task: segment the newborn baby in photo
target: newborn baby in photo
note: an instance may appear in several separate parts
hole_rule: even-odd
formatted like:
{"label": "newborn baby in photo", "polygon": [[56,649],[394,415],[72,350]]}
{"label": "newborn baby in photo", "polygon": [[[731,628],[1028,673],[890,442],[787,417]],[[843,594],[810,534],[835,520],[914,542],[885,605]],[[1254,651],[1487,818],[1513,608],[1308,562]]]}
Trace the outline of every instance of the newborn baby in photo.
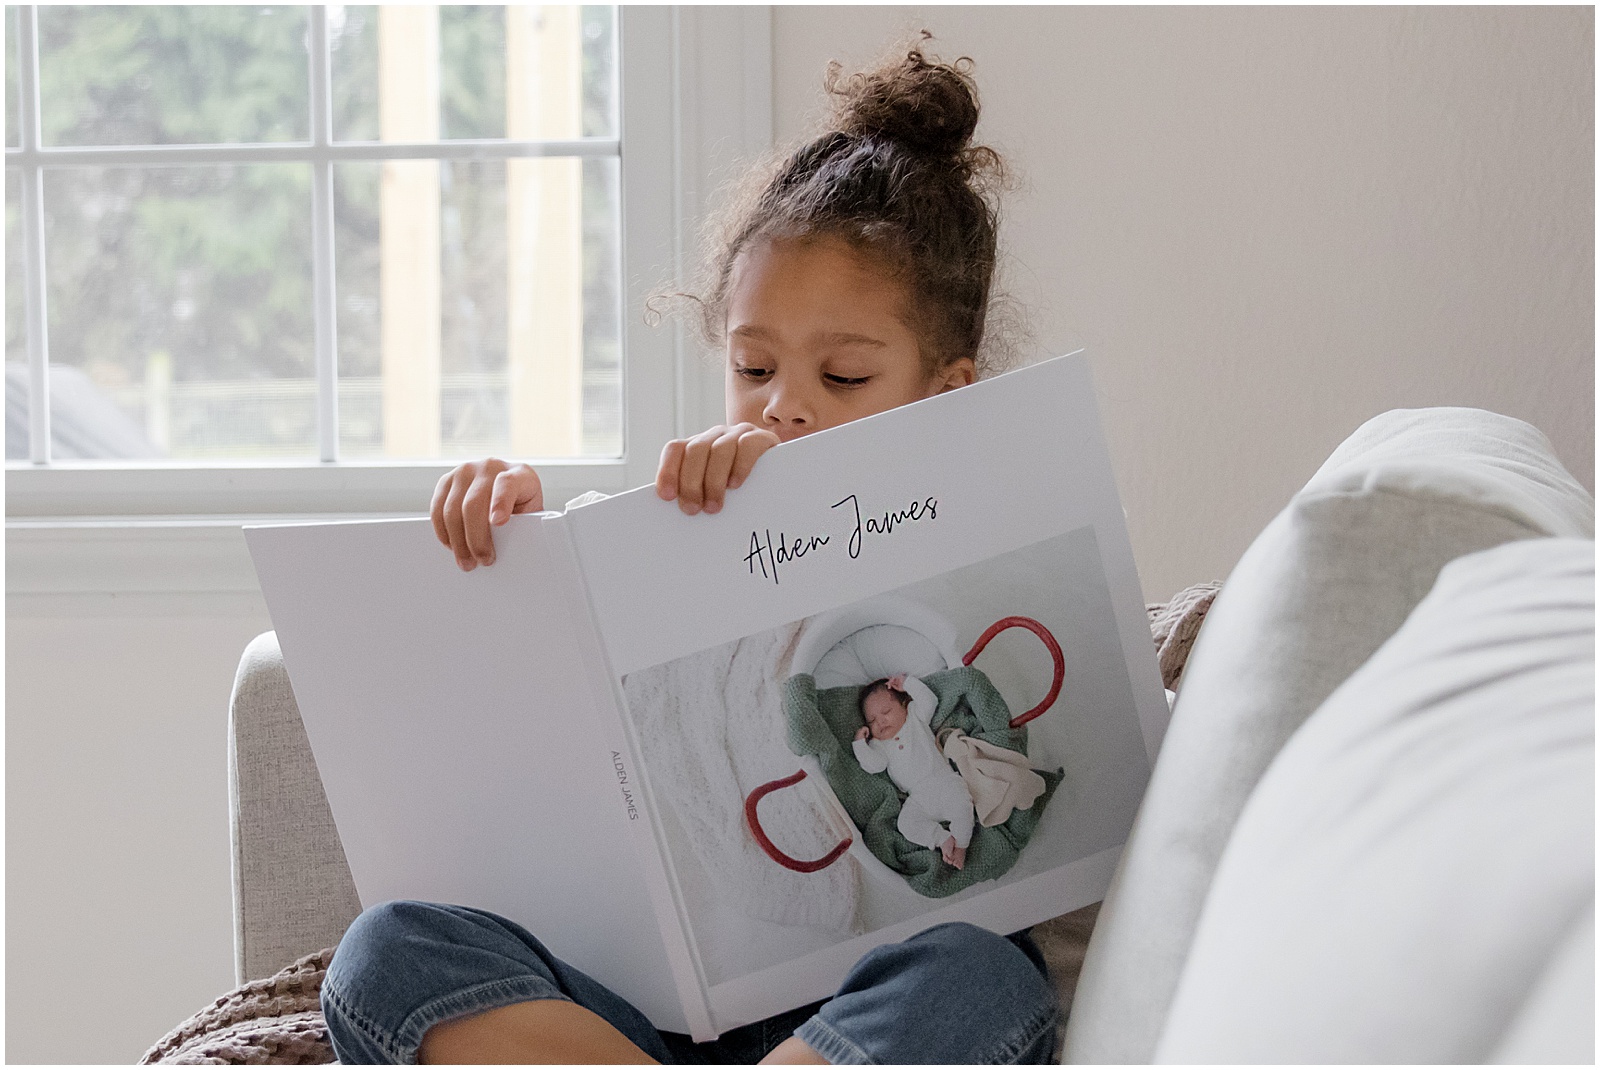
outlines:
{"label": "newborn baby in photo", "polygon": [[940,851],[945,862],[956,869],[963,868],[975,821],[974,805],[964,781],[942,753],[929,724],[938,704],[936,696],[920,679],[903,673],[870,684],[861,693],[860,706],[865,725],[857,731],[852,747],[858,763],[868,774],[887,771],[894,784],[908,795],[897,819],[897,829],[908,841]]}

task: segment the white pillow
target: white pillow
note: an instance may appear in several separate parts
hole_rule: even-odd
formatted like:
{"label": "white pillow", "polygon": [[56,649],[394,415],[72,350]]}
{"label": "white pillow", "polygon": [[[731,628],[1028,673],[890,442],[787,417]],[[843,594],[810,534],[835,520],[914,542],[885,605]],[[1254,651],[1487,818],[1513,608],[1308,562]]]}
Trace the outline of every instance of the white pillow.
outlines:
{"label": "white pillow", "polygon": [[818,688],[865,684],[903,672],[922,677],[949,667],[933,641],[911,628],[895,624],[879,624],[860,629],[839,642],[820,659],[813,673]]}
{"label": "white pillow", "polygon": [[1592,907],[1570,931],[1496,1049],[1491,1061],[1503,1064],[1595,1064],[1595,915]]}
{"label": "white pillow", "polygon": [[1548,538],[1520,542],[1454,561],[1399,631],[1322,705],[1275,759],[1237,823],[1211,889],[1156,1057],[1161,1062],[1463,1063],[1484,1061],[1494,1054],[1548,966],[1594,903],[1594,542]]}
{"label": "white pillow", "polygon": [[1593,538],[1593,499],[1557,462],[1545,436],[1526,423],[1479,409],[1443,408],[1389,412],[1366,423],[1341,446],[1248,549],[1218,595],[1189,659],[1159,760],[1097,924],[1068,1024],[1065,1051],[1068,1062],[1147,1062],[1153,1055],[1217,862],[1248,796],[1279,749],[1316,707],[1390,636],[1432,586],[1442,566],[1460,556],[1515,540],[1554,535]]}

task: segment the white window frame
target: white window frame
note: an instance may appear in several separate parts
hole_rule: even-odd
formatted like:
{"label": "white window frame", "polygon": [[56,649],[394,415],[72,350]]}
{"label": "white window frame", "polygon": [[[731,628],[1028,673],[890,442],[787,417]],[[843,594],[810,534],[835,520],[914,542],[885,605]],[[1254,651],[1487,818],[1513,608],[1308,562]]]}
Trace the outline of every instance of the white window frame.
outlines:
{"label": "white window frame", "polygon": [[[29,270],[26,300],[34,462],[6,464],[7,567],[31,572],[12,550],[47,543],[64,528],[144,528],[169,532],[176,526],[233,527],[240,519],[419,514],[448,465],[336,460],[336,373],[333,344],[332,272],[331,167],[336,159],[465,158],[553,155],[620,155],[624,455],[619,460],[528,459],[539,466],[550,508],[589,488],[614,492],[652,482],[660,444],[721,419],[721,371],[707,366],[683,324],[651,328],[641,318],[647,296],[691,267],[702,204],[731,164],[766,151],[772,142],[770,8],[619,7],[618,138],[562,142],[448,142],[418,146],[389,144],[331,145],[328,113],[326,8],[311,7],[313,95],[312,142],[293,145],[119,149],[42,148],[39,139],[36,10],[21,8],[19,80],[22,146],[6,150],[7,166],[20,166],[22,178],[22,241],[36,268],[44,264],[39,166],[139,162],[202,163],[291,158],[313,160],[313,283],[322,460],[291,464],[163,464],[75,461],[39,463],[48,459],[47,358],[41,330],[45,312],[42,271]],[[109,533],[100,529],[92,542],[101,546]]]}

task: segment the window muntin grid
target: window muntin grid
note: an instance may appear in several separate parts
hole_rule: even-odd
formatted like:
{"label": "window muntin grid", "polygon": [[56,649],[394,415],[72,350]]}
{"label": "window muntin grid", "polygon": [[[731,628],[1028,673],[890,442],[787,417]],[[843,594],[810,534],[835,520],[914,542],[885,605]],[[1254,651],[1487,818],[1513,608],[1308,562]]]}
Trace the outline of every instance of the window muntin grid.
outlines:
{"label": "window muntin grid", "polygon": [[[581,8],[588,75],[579,136],[562,139],[461,137],[411,141],[333,141],[340,88],[334,72],[337,40],[329,24],[352,25],[351,13],[375,16],[376,8],[301,8],[307,45],[308,141],[219,144],[42,145],[39,21],[56,13],[15,6],[6,11],[15,49],[18,114],[16,148],[7,148],[8,234],[19,238],[21,280],[8,264],[7,311],[20,307],[27,357],[27,413],[8,413],[8,440],[19,430],[28,442],[27,458],[38,466],[53,460],[48,416],[51,389],[72,363],[49,364],[44,281],[50,276],[43,202],[54,176],[95,167],[108,174],[176,168],[238,174],[256,168],[292,166],[305,175],[310,204],[303,255],[295,255],[312,298],[306,342],[311,352],[309,375],[275,377],[244,410],[227,409],[224,422],[294,424],[290,439],[304,439],[310,428],[309,455],[325,463],[379,455],[339,421],[355,411],[339,393],[346,377],[339,358],[342,267],[337,252],[341,219],[335,175],[342,168],[381,166],[384,161],[418,161],[446,172],[523,167],[547,160],[571,159],[585,174],[584,233],[588,236],[597,213],[610,219],[608,234],[586,243],[583,259],[586,382],[581,397],[582,448],[567,451],[566,456],[619,456],[622,449],[619,345],[620,235],[616,76],[616,14],[613,8]],[[160,385],[194,411],[224,403],[196,382],[181,389],[168,370],[150,361],[124,375]],[[485,377],[439,384],[441,418],[483,407]],[[481,452],[488,439],[468,433],[415,458],[436,461],[440,455]],[[177,288],[162,295],[180,320],[189,299]],[[456,131],[470,135],[492,133],[491,127],[456,117]],[[462,23],[464,9],[449,10],[442,24]],[[161,431],[163,419],[145,419],[145,432]],[[240,455],[221,442],[214,459]],[[461,292],[464,286],[447,278],[440,289]],[[167,426],[183,417],[176,408],[165,419]],[[271,451],[258,451],[251,459],[270,459]],[[21,377],[19,367],[8,366],[8,376]],[[447,334],[451,317],[441,316]]]}

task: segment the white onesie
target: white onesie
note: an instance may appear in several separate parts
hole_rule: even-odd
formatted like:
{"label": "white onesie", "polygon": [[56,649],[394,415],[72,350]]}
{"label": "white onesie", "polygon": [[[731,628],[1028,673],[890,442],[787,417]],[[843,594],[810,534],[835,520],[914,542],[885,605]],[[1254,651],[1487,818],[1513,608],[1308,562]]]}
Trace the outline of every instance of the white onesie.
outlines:
{"label": "white onesie", "polygon": [[[904,690],[910,697],[906,720],[898,734],[887,741],[873,738],[853,740],[853,752],[862,769],[869,773],[886,771],[897,787],[908,794],[897,821],[897,828],[906,839],[921,846],[937,849],[952,835],[960,848],[969,846],[974,824],[974,807],[965,783],[942,753],[928,724],[937,707],[937,698],[922,680],[907,674]],[[947,832],[939,822],[950,822]]]}

